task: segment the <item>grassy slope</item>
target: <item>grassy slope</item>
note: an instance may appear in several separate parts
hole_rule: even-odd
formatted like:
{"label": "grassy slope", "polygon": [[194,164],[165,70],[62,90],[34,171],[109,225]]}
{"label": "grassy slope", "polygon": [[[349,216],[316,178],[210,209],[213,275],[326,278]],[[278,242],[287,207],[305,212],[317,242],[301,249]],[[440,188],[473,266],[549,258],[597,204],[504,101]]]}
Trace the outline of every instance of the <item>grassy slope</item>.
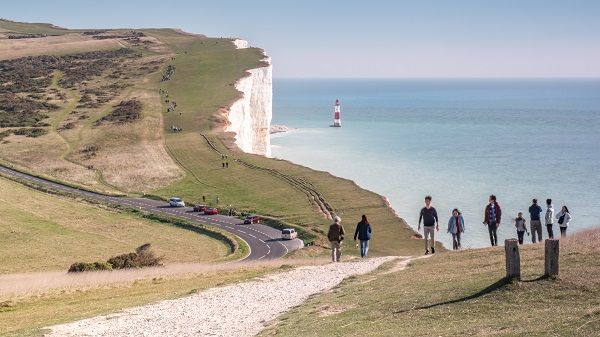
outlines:
{"label": "grassy slope", "polygon": [[0,177],[0,257],[0,273],[8,273],[53,270],[67,270],[72,262],[105,260],[114,255],[126,253],[147,242],[152,244],[157,254],[165,256],[165,262],[198,262],[218,260],[228,254],[228,247],[223,243],[198,234],[159,223],[81,203],[67,198],[63,198],[39,192]]}
{"label": "grassy slope", "polygon": [[528,245],[521,249],[523,282],[505,285],[496,283],[504,276],[504,248],[472,250],[455,253],[450,252],[414,262],[404,271],[352,278],[331,292],[314,298],[283,316],[279,324],[263,332],[262,336],[546,336],[597,336],[600,329],[600,251],[597,243],[600,238],[600,230],[583,232],[561,243],[561,264],[560,276],[557,280],[539,279],[543,272],[543,245]]}
{"label": "grassy slope", "polygon": [[[360,188],[350,181],[336,178],[324,172],[319,172],[287,162],[227,150],[219,141],[220,134],[212,128],[211,120],[219,108],[228,107],[238,94],[233,85],[247,70],[261,65],[262,51],[254,48],[236,50],[228,40],[185,37],[154,32],[158,38],[167,43],[178,53],[174,62],[177,69],[172,80],[164,83],[161,87],[168,90],[171,100],[176,100],[182,115],[175,113],[165,114],[165,126],[176,125],[184,128],[184,132],[173,134],[167,130],[166,143],[170,152],[188,172],[186,178],[168,187],[157,191],[161,196],[179,195],[190,201],[200,202],[203,194],[212,202],[219,196],[221,205],[232,205],[237,209],[252,210],[320,231],[325,231],[329,223],[301,191],[267,173],[247,168],[236,163],[235,158],[263,167],[271,168],[312,183],[327,199],[346,221],[347,230],[351,231],[362,213],[366,213],[372,218],[376,234],[371,248],[374,254],[413,254],[421,249],[420,241],[410,239],[413,233],[402,220],[396,217],[380,196]],[[207,133],[222,151],[230,156],[229,170],[221,169],[221,156],[210,148],[201,136],[200,132]]]}
{"label": "grassy slope", "polygon": [[19,22],[2,19],[0,19],[0,29],[4,31],[11,32],[22,33],[37,34],[60,35],[66,34],[72,31],[46,23],[31,23]]}
{"label": "grassy slope", "polygon": [[[155,49],[154,53],[165,55],[174,53],[177,70],[171,81],[159,83],[160,72],[141,79],[121,97],[140,96],[150,109],[146,111],[146,120],[152,121],[151,128],[156,131],[156,118],[160,116],[157,94],[159,88],[168,89],[171,100],[177,100],[178,110],[183,112],[182,117],[177,113],[163,114],[161,127],[165,132],[166,150],[186,172],[186,176],[173,184],[152,192],[165,197],[179,195],[192,202],[200,202],[203,194],[214,203],[218,195],[221,205],[230,205],[239,210],[251,211],[280,218],[285,221],[310,228],[313,232],[323,234],[329,223],[303,192],[271,174],[239,165],[233,159],[239,159],[251,164],[271,169],[306,181],[318,190],[344,219],[348,231],[352,231],[355,223],[364,212],[370,216],[374,225],[375,235],[372,245],[372,253],[386,255],[404,255],[418,253],[420,249],[419,241],[410,239],[413,233],[401,219],[397,218],[378,195],[361,189],[352,182],[283,161],[269,159],[228,150],[220,143],[224,136],[216,128],[215,117],[218,111],[229,106],[239,95],[233,84],[249,69],[261,66],[262,51],[254,48],[236,50],[229,39],[216,39],[186,34],[170,29],[148,29],[143,32],[166,44],[164,48]],[[151,192],[152,187],[163,184],[174,178],[160,179],[154,170],[145,170],[126,159],[152,149],[162,159],[160,138],[144,142],[157,132],[129,134],[125,128],[97,128],[90,130],[89,124],[108,109],[100,109],[85,123],[79,123],[76,128],[62,133],[62,140],[54,133],[36,140],[9,138],[12,142],[4,145],[7,151],[33,151],[35,158],[47,156],[41,163],[48,163],[44,173],[110,191],[114,187],[131,192]],[[112,154],[105,151],[94,159],[83,161],[74,154],[87,144],[100,144],[102,149],[113,149]],[[206,144],[201,132],[207,134],[219,148],[231,158],[229,170],[221,169],[221,157]],[[39,32],[49,27],[35,24],[24,28],[14,22],[0,22],[0,27]],[[161,176],[171,173],[173,177],[180,175],[167,160],[153,160],[154,166],[161,162]],[[96,175],[73,164],[94,165]],[[174,134],[168,130],[171,125],[183,127],[185,132]],[[142,144],[129,154],[123,144]],[[51,138],[57,144],[50,149],[47,142]],[[136,179],[152,173],[156,174],[153,178]],[[123,175],[135,168],[135,174]],[[42,152],[29,149],[46,149]],[[155,158],[146,154],[143,158]]]}

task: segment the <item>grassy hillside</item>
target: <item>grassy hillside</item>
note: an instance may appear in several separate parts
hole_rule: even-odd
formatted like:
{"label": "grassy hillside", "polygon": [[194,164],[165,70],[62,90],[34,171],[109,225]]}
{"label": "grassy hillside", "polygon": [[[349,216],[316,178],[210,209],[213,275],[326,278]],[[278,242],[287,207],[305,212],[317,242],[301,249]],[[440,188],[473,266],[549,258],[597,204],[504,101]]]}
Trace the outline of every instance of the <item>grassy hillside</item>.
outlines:
{"label": "grassy hillside", "polygon": [[260,336],[598,336],[600,325],[600,250],[597,243],[600,238],[600,230],[590,230],[561,241],[560,274],[557,279],[544,279],[543,244],[528,245],[521,248],[522,282],[510,283],[501,282],[505,272],[503,247],[442,253],[413,263],[404,271],[398,271],[393,268],[373,274],[351,279],[329,293],[314,298],[283,316],[278,324],[264,332]]}
{"label": "grassy hillside", "polygon": [[130,252],[144,243],[151,243],[154,251],[165,258],[165,263],[180,262],[202,262],[220,260],[228,254],[229,248],[226,244],[199,234],[160,223],[146,220],[126,214],[39,192],[0,177],[0,257],[0,274],[55,270],[66,271],[73,262],[93,262],[107,259],[113,256]]}
{"label": "grassy hillside", "polygon": [[[283,161],[245,154],[224,145],[231,144],[231,135],[222,134],[223,115],[240,94],[233,86],[249,69],[262,66],[263,51],[257,48],[235,49],[230,40],[187,34],[172,29],[146,29],[134,31],[122,30],[89,33],[94,35],[83,35],[82,31],[71,31],[63,37],[83,39],[69,44],[75,53],[82,46],[100,42],[119,45],[119,49],[104,49],[87,63],[96,67],[97,71],[91,73],[82,71],[83,79],[68,81],[70,56],[63,48],[60,61],[47,69],[41,92],[33,93],[26,87],[17,94],[31,104],[45,102],[55,106],[37,108],[37,119],[28,119],[17,127],[10,123],[0,124],[0,158],[15,165],[56,178],[103,191],[158,194],[163,197],[178,195],[192,202],[201,202],[203,194],[214,204],[219,196],[220,205],[276,217],[291,224],[305,227],[320,237],[320,243],[326,246],[323,234],[330,222],[322,212],[324,202],[343,218],[348,231],[352,231],[361,214],[368,214],[372,220],[375,232],[371,253],[401,255],[421,253],[421,242],[410,238],[415,234],[403,221],[395,216],[380,196],[360,188],[352,182]],[[97,123],[115,110],[117,105],[135,99],[142,103],[141,117],[122,123]],[[22,49],[20,55],[40,55],[36,47],[53,37],[27,39],[29,47]],[[169,64],[176,69],[169,81],[160,82]],[[166,99],[177,102],[176,112],[167,113]],[[229,170],[221,167],[221,153],[229,155]],[[0,22],[0,29],[16,29],[12,23]],[[184,132],[174,133],[169,129],[173,125],[182,127]],[[131,53],[118,56],[109,56],[124,49]],[[159,94],[159,89],[168,90],[169,97]],[[0,39],[0,48],[12,40]],[[101,67],[105,62],[111,62],[113,66]],[[316,247],[314,254],[323,251]]]}

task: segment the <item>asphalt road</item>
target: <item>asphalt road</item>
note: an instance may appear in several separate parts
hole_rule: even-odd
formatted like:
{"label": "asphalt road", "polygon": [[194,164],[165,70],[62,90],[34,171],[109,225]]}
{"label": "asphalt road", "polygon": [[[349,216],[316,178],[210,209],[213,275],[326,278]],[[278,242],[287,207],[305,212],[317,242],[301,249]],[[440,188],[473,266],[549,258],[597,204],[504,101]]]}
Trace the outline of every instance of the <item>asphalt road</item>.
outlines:
{"label": "asphalt road", "polygon": [[108,203],[134,207],[145,211],[184,218],[199,224],[211,225],[236,235],[247,243],[250,248],[250,253],[243,261],[274,259],[282,257],[292,250],[300,249],[303,245],[300,239],[288,240],[282,240],[280,230],[259,224],[244,225],[240,219],[223,215],[206,215],[195,212],[189,207],[169,207],[166,202],[143,198],[133,198],[109,196],[75,188],[19,172],[8,167],[0,165],[0,173],[26,180],[33,183],[46,186],[63,191]]}

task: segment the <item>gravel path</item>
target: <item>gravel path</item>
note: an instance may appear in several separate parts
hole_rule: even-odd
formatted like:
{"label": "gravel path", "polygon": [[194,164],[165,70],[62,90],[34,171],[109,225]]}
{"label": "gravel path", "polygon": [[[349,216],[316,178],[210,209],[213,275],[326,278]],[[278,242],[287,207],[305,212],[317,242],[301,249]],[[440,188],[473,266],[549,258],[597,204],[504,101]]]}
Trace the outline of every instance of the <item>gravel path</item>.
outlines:
{"label": "gravel path", "polygon": [[301,304],[311,295],[331,289],[349,276],[368,273],[388,261],[397,257],[381,257],[342,263],[333,263],[320,266],[300,267],[289,271],[272,274],[256,280],[212,289],[180,299],[164,301],[149,305],[127,309],[120,313],[96,317],[67,324],[50,327],[52,331],[48,336],[225,336],[254,336],[264,328],[265,324],[293,307]]}

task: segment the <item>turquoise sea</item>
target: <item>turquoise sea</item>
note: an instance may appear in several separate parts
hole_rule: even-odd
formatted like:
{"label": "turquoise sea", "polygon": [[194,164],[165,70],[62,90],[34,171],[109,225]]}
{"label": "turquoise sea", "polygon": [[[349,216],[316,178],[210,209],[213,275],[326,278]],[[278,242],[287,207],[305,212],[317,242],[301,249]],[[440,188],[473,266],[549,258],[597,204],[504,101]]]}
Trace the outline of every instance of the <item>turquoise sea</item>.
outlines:
{"label": "turquoise sea", "polygon": [[[272,155],[353,180],[363,187],[388,197],[395,211],[415,228],[425,195],[431,194],[442,224],[438,237],[446,247],[451,247],[451,237],[446,232],[446,223],[453,208],[459,208],[465,217],[467,229],[462,241],[465,247],[489,246],[487,230],[482,224],[483,210],[490,194],[496,194],[503,209],[503,221],[499,231],[499,241],[516,236],[513,220],[519,210],[526,214],[532,198],[537,198],[545,210],[545,198],[552,198],[556,209],[567,204],[573,217],[569,232],[600,225],[600,80],[561,79],[517,80],[422,80],[274,79],[273,124],[283,124],[295,129],[290,132],[272,136]],[[342,105],[342,128],[331,128],[334,102],[338,97]],[[347,225],[356,223],[360,219],[344,219]]]}

